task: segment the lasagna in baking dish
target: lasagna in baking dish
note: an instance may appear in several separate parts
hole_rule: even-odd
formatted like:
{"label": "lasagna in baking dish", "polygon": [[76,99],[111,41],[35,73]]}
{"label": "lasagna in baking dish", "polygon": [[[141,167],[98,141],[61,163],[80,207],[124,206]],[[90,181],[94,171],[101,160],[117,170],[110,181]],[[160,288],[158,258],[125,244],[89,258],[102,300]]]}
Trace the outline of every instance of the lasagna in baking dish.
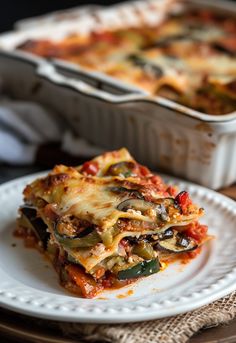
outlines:
{"label": "lasagna in baking dish", "polygon": [[91,298],[95,296],[105,289],[112,289],[122,287],[137,280],[160,271],[177,258],[188,259],[195,257],[199,252],[203,243],[208,240],[207,227],[197,222],[205,211],[193,203],[189,195],[186,191],[179,192],[176,187],[165,184],[161,178],[134,160],[126,149],[120,150],[106,153],[78,167],[57,166],[45,177],[38,179],[25,187],[24,194],[24,204],[19,210],[18,226],[14,234],[23,237],[27,245],[35,245],[49,257],[59,275],[61,284],[68,290],[80,296]]}
{"label": "lasagna in baking dish", "polygon": [[68,35],[61,40],[45,39],[28,40],[17,48],[48,58],[54,57],[78,64],[89,70],[97,70],[128,83],[139,87],[154,95],[158,95],[202,112],[212,114],[225,114],[236,110],[236,22],[235,17],[207,9],[196,9],[187,10],[180,13],[171,14],[159,25],[149,26],[140,20],[140,27],[131,27],[93,32],[85,36],[77,33]]}

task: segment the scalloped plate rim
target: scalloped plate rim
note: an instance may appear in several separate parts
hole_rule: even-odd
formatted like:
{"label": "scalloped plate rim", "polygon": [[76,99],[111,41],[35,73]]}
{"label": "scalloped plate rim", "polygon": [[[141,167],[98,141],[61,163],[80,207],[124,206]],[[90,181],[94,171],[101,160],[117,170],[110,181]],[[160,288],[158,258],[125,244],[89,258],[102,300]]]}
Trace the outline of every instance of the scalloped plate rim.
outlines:
{"label": "scalloped plate rim", "polygon": [[[57,308],[46,308],[43,306],[37,305],[33,305],[32,302],[16,301],[16,297],[14,294],[14,290],[8,291],[2,291],[1,288],[2,281],[0,281],[0,306],[19,313],[36,317],[62,321],[98,323],[118,323],[133,322],[157,319],[172,316],[194,310],[202,306],[206,305],[227,295],[236,289],[236,285],[235,281],[236,275],[236,263],[235,263],[231,273],[225,274],[227,275],[222,274],[221,288],[208,291],[203,297],[197,298],[192,302],[177,302],[176,305],[173,301],[172,308],[164,305],[162,309],[155,308],[155,303],[143,310],[141,310],[138,304],[135,311],[122,311],[114,313],[109,310],[109,306],[101,313],[86,311],[82,314],[76,311],[63,308],[63,304],[58,305]],[[189,187],[206,195],[212,195],[212,200],[215,197],[221,199],[226,204],[233,214],[236,214],[236,203],[231,199],[219,193],[199,185],[170,176],[160,174],[166,181],[173,183],[179,183],[183,186]],[[35,178],[44,176],[48,171],[28,175],[9,181],[0,185],[0,204],[1,202],[1,195],[10,187],[22,185],[22,190],[26,183],[30,182]],[[33,292],[33,288],[26,286],[28,288]],[[2,211],[0,208],[0,216]],[[0,276],[1,274],[1,266],[0,268]],[[200,292],[204,293],[204,289]],[[109,304],[109,300],[105,302]]]}

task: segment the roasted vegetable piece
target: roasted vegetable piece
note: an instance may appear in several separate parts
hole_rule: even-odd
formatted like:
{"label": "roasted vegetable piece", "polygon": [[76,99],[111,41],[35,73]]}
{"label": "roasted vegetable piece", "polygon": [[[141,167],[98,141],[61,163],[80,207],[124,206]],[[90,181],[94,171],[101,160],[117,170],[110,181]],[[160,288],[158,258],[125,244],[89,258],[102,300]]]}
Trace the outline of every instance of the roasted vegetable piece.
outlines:
{"label": "roasted vegetable piece", "polygon": [[158,205],[157,205],[155,209],[156,209],[157,214],[158,218],[162,221],[168,221],[169,217],[166,209],[164,205],[162,204]]}
{"label": "roasted vegetable piece", "polygon": [[156,206],[152,203],[141,199],[136,199],[130,198],[132,199],[127,199],[121,202],[117,207],[118,210],[126,212],[129,209],[133,209],[139,211],[144,212],[150,209],[150,208],[154,208]]}
{"label": "roasted vegetable piece", "polygon": [[169,197],[165,197],[167,198],[161,198],[156,200],[155,203],[163,204],[166,207],[172,206],[176,208],[179,208],[179,206],[175,199],[176,198]]}
{"label": "roasted vegetable piece", "polygon": [[156,41],[150,43],[144,46],[143,50],[151,49],[154,48],[165,47],[169,45],[171,43],[177,41],[186,39],[187,35],[187,33],[185,34],[174,34],[167,36],[163,38],[161,38]]}
{"label": "roasted vegetable piece", "polygon": [[81,290],[82,294],[85,298],[92,298],[96,296],[102,289],[102,286],[95,281],[92,277],[84,272],[82,268],[77,265],[73,265],[71,264],[67,266],[66,265],[66,270],[70,278],[78,285]]}
{"label": "roasted vegetable piece", "polygon": [[101,238],[97,232],[98,231],[94,230],[86,235],[86,236],[81,237],[75,236],[77,237],[71,237],[64,235],[59,234],[56,228],[55,227],[54,234],[58,242],[63,245],[69,248],[83,248],[95,246],[97,243],[101,242]]}
{"label": "roasted vegetable piece", "polygon": [[110,187],[110,191],[118,194],[123,194],[127,193],[129,196],[139,199],[144,199],[143,195],[137,190],[133,189],[129,189],[124,187]]}
{"label": "roasted vegetable piece", "polygon": [[79,261],[75,259],[72,255],[68,254],[67,257],[67,261],[72,263],[75,264],[79,264],[80,265]]}
{"label": "roasted vegetable piece", "polygon": [[132,253],[137,255],[143,258],[148,260],[149,259],[153,259],[155,257],[155,253],[151,244],[147,243],[148,242],[140,241],[142,242],[137,242],[139,243],[135,245],[132,251]]}
{"label": "roasted vegetable piece", "polygon": [[130,161],[124,161],[114,164],[112,164],[108,169],[106,173],[106,175],[118,176],[122,176],[127,177],[135,175],[137,175],[132,172],[135,168],[135,163]]}
{"label": "roasted vegetable piece", "polygon": [[105,246],[108,247],[112,245],[113,240],[117,233],[119,233],[119,231],[116,227],[112,227],[106,230],[101,233],[101,238]]}
{"label": "roasted vegetable piece", "polygon": [[160,66],[151,62],[140,56],[133,54],[129,56],[129,60],[135,65],[139,67],[146,73],[149,75],[157,78],[163,76],[163,71]]}
{"label": "roasted vegetable piece", "polygon": [[97,162],[95,161],[87,161],[89,162],[85,162],[82,167],[81,171],[82,173],[86,173],[86,174],[94,176],[97,175],[98,171],[99,171],[99,167]]}
{"label": "roasted vegetable piece", "polygon": [[162,233],[159,234],[158,237],[159,240],[163,240],[172,238],[174,235],[174,233],[172,229],[168,229],[166,230]]}
{"label": "roasted vegetable piece", "polygon": [[121,280],[125,280],[130,279],[137,278],[150,275],[156,273],[160,270],[160,264],[158,259],[157,258],[155,259],[147,260],[130,267],[126,269],[122,270],[118,272],[118,279]]}
{"label": "roasted vegetable piece", "polygon": [[42,242],[44,250],[45,249],[47,248],[47,243],[49,239],[49,234],[47,231],[47,226],[41,218],[37,217],[37,212],[34,208],[30,207],[24,207],[20,208],[21,216],[19,219],[19,225],[23,226],[24,227],[32,229],[38,239]]}
{"label": "roasted vegetable piece", "polygon": [[190,239],[186,237],[183,235],[179,234],[178,236],[177,234],[177,240],[176,244],[181,247],[187,248],[188,247],[190,243]]}
{"label": "roasted vegetable piece", "polygon": [[197,222],[196,222],[189,224],[186,230],[185,231],[186,236],[193,238],[196,242],[201,243],[205,239],[207,235],[208,227]]}
{"label": "roasted vegetable piece", "polygon": [[190,198],[189,193],[185,191],[183,191],[179,193],[175,198],[176,203],[179,205],[183,213],[186,213],[188,208],[188,206],[192,204],[192,202]]}
{"label": "roasted vegetable piece", "polygon": [[186,252],[194,250],[198,247],[198,245],[193,239],[187,238],[185,236],[175,232],[173,237],[172,238],[158,241],[156,245],[154,246],[159,250],[175,253],[179,253]]}
{"label": "roasted vegetable piece", "polygon": [[[162,203],[157,204],[141,199],[134,199],[130,198],[132,199],[127,199],[120,203],[117,207],[118,210],[127,212],[126,211],[129,209],[133,209],[140,212],[144,213],[149,210],[152,209],[156,211],[157,219],[161,220],[162,221],[167,221],[169,218],[167,211],[165,207]],[[165,199],[163,199],[164,203]]]}
{"label": "roasted vegetable piece", "polygon": [[94,229],[94,227],[90,226],[86,228],[79,233],[78,233],[77,237],[80,238],[82,238],[86,236],[91,233]]}

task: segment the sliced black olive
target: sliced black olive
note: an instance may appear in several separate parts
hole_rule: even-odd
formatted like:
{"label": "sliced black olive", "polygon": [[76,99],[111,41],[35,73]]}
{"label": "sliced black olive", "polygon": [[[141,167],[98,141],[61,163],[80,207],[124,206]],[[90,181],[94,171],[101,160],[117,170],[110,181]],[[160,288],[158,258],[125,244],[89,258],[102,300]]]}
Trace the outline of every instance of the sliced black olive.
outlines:
{"label": "sliced black olive", "polygon": [[115,164],[112,164],[108,169],[106,173],[106,175],[119,176],[129,177],[131,176],[135,176],[137,175],[132,172],[135,167],[135,163],[131,161],[123,161]]}
{"label": "sliced black olive", "polygon": [[20,210],[21,214],[21,218],[19,220],[20,224],[22,224],[22,226],[26,226],[28,228],[32,229],[32,230],[40,241],[42,242],[44,250],[45,249],[47,248],[47,243],[49,239],[50,235],[47,231],[47,226],[44,222],[40,217],[37,217],[37,212],[35,208],[31,207],[22,207]]}
{"label": "sliced black olive", "polygon": [[160,264],[158,259],[157,258],[155,259],[147,260],[142,262],[123,270],[119,271],[117,276],[119,280],[125,280],[130,279],[137,278],[150,275],[156,273],[160,270]]}
{"label": "sliced black olive", "polygon": [[162,76],[163,76],[163,71],[160,66],[157,65],[148,61],[144,58],[140,56],[136,55],[130,55],[129,58],[131,62],[145,71],[146,73],[158,78]]}
{"label": "sliced black olive", "polygon": [[131,196],[138,199],[144,199],[143,195],[137,190],[125,188],[126,187],[110,187],[109,190],[113,192],[118,194],[127,193],[128,193],[130,197]]}
{"label": "sliced black olive", "polygon": [[158,243],[154,246],[159,250],[175,253],[181,253],[190,251],[194,250],[198,247],[197,243],[193,240],[191,239],[181,240],[180,235],[180,234],[175,232],[173,237],[172,238],[158,241]]}

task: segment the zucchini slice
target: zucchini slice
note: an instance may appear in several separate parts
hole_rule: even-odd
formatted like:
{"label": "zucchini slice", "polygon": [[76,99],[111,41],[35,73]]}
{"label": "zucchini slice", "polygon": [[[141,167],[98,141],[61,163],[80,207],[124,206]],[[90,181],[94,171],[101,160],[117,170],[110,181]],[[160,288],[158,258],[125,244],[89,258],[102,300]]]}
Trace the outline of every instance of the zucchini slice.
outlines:
{"label": "zucchini slice", "polygon": [[95,246],[97,243],[101,242],[101,238],[97,232],[98,231],[94,230],[86,235],[86,236],[81,237],[75,236],[77,237],[71,237],[64,235],[59,234],[59,233],[55,227],[54,234],[58,242],[63,245],[69,248],[86,248]]}
{"label": "zucchini slice", "polygon": [[117,276],[119,280],[125,280],[130,279],[137,278],[150,275],[156,273],[160,270],[160,264],[158,259],[156,257],[155,259],[147,260],[144,261],[128,268],[123,270],[119,271]]}
{"label": "zucchini slice", "polygon": [[144,259],[153,259],[155,257],[153,248],[151,244],[147,242],[143,241],[139,241],[134,247],[132,251],[132,253],[137,255]]}

